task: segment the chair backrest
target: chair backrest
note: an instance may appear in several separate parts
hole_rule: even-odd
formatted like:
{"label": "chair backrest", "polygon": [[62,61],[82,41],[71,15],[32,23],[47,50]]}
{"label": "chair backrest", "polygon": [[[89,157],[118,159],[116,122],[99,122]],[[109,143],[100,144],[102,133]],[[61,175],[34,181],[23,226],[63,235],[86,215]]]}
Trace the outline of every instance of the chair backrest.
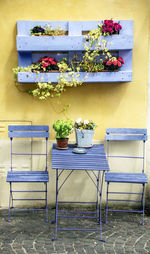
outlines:
{"label": "chair backrest", "polygon": [[[12,161],[12,156],[15,155],[40,155],[38,156],[42,155],[42,156],[44,155],[46,159],[46,165],[45,169],[47,172],[47,143],[49,135],[49,126],[45,125],[9,125],[8,128],[8,135],[11,141],[11,170],[13,170]],[[46,140],[46,152],[44,153],[24,153],[14,153],[12,147],[12,142],[13,138],[45,138]]]}
{"label": "chair backrest", "polygon": [[8,135],[11,139],[14,138],[47,138],[48,140],[49,134],[49,126],[45,125],[9,125],[8,127],[8,131],[9,131]]}
{"label": "chair backrest", "polygon": [[[105,139],[107,142],[107,155],[108,159],[110,157],[130,158],[141,159],[143,160],[143,164],[142,173],[144,173],[144,169],[145,151],[145,142],[147,139],[147,129],[123,128],[107,128],[106,131]],[[142,156],[139,157],[135,156],[124,156],[110,155],[109,152],[109,141],[142,141],[143,143],[143,152]]]}
{"label": "chair backrest", "polygon": [[134,141],[134,140],[136,141],[141,140],[146,141],[147,139],[147,131],[146,129],[142,129],[126,128],[107,128],[106,130],[106,134],[105,138],[107,141],[110,140],[129,140],[127,141],[131,140]]}

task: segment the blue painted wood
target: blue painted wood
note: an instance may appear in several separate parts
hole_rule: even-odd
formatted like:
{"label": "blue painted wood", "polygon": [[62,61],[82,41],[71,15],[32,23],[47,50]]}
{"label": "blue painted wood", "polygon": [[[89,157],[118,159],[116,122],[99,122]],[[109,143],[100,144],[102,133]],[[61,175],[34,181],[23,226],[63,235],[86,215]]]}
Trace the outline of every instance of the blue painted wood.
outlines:
{"label": "blue painted wood", "polygon": [[[88,77],[86,80],[85,78],[87,75],[87,73],[82,72],[78,73],[80,74],[79,80],[85,80],[85,83],[92,83],[111,82],[127,82],[132,81],[132,71],[120,71],[116,72],[104,72],[92,73],[88,73]],[[58,82],[57,76],[61,74],[57,73],[52,73],[54,72],[48,73],[40,73],[38,74],[30,72],[18,72],[18,82],[24,83],[41,82],[47,82],[49,81],[54,82]]]}
{"label": "blue painted wood", "polygon": [[[64,52],[66,58],[66,53],[69,61],[75,51],[78,55],[78,53],[84,50],[83,42],[85,42],[83,32],[92,30],[97,28],[98,24],[102,23],[102,21],[17,21],[17,29],[18,33],[17,38],[17,42],[18,58],[19,66],[27,66],[31,65],[31,62],[35,62],[38,60],[35,52],[50,52],[57,56],[59,61],[62,59],[62,55],[59,55],[59,51]],[[119,55],[124,58],[125,62],[121,69],[118,73],[97,73],[94,75],[90,73],[85,83],[89,83],[110,82],[128,82],[132,81],[132,60],[133,38],[133,20],[121,20],[120,23],[124,29],[121,30],[119,35],[107,36],[103,38],[107,41],[107,45],[110,50],[115,50],[119,51]],[[34,36],[30,36],[30,29],[37,25],[41,25],[43,27],[48,24],[52,26],[53,29],[58,28],[58,26],[68,31],[68,36],[55,36],[57,37],[47,36],[42,37]],[[40,73],[37,78],[37,74],[33,73],[18,73],[18,82],[24,83],[41,82],[46,82],[48,81],[57,82],[57,75],[59,75],[55,73],[43,74]],[[81,72],[80,79],[82,80],[87,75]],[[44,53],[38,53],[40,55]],[[80,58],[81,58],[81,52],[80,54]]]}
{"label": "blue painted wood", "polygon": [[49,180],[49,176],[47,171],[8,171],[7,178],[7,182],[48,182]]}
{"label": "blue painted wood", "polygon": [[120,134],[118,133],[122,134],[120,133],[127,134],[146,134],[147,136],[147,129],[143,128],[145,129],[139,128],[106,128],[106,132],[107,134],[112,133],[116,133]]}
{"label": "blue painted wood", "polygon": [[106,182],[110,182],[127,183],[147,183],[148,181],[147,175],[144,173],[123,173],[109,172],[107,173],[106,171],[105,176],[105,180]]}
{"label": "blue painted wood", "polygon": [[[85,42],[84,36],[72,35],[70,36],[54,36],[56,37],[48,36],[17,36],[17,50],[20,51],[71,51],[69,50],[77,51],[81,50],[80,51],[84,50],[83,42],[84,44]],[[123,35],[118,35],[116,36],[102,37],[105,41],[106,39],[109,50],[123,50],[128,49],[128,50],[133,48],[133,36]],[[93,48],[91,50],[95,48],[93,46]]]}
{"label": "blue painted wood", "polygon": [[8,136],[11,138],[47,138],[49,137],[49,133],[47,132],[23,132],[19,131],[21,132],[9,132]]}
{"label": "blue painted wood", "polygon": [[109,168],[105,153],[104,146],[102,145],[94,145],[92,148],[88,149],[86,154],[76,154],[72,152],[74,148],[74,145],[69,145],[69,149],[67,150],[59,150],[56,148],[56,144],[53,144],[52,155],[52,169],[60,169],[73,170],[71,169],[78,170],[96,170],[109,171]]}
{"label": "blue painted wood", "polygon": [[36,137],[41,138],[48,138],[49,136],[49,126],[37,125],[9,125],[8,128],[8,132],[9,130],[8,136],[11,138],[35,138],[33,137],[38,138]]}
{"label": "blue painted wood", "polygon": [[[66,30],[70,32],[71,30],[70,26],[69,28],[69,24],[74,24],[78,27],[78,31],[89,31],[95,29],[96,29],[99,24],[102,24],[102,21],[100,20],[96,21],[17,21],[17,29],[18,35],[30,35],[30,29],[37,25],[39,25],[43,27],[46,25],[50,25],[53,29],[58,28],[60,25],[61,29]],[[133,21],[131,20],[121,20],[119,21],[123,28],[120,32],[120,34],[127,34],[132,35],[133,33]],[[74,29],[73,25],[72,25],[72,29]],[[117,20],[114,22],[118,22],[118,20]]]}
{"label": "blue painted wood", "polygon": [[17,21],[17,31],[19,35],[30,35],[30,30],[35,26],[39,25],[43,27],[46,25],[49,25],[53,28],[51,29],[55,29],[59,27],[60,25],[61,29],[69,31],[68,30],[68,22],[66,21]]}
{"label": "blue painted wood", "polygon": [[147,130],[145,129],[129,128],[107,128],[106,131],[107,135],[105,137],[106,140],[129,140],[136,141],[141,140],[146,141],[147,139]]}
{"label": "blue painted wood", "polygon": [[122,141],[120,140],[124,141],[122,140],[126,141],[124,140],[129,141],[131,140],[132,141],[145,140],[145,141],[147,140],[147,136],[145,135],[106,135],[105,138],[107,140],[119,140]]}
{"label": "blue painted wood", "polygon": [[8,127],[8,131],[49,131],[49,126],[47,125],[9,125]]}
{"label": "blue painted wood", "polygon": [[22,67],[26,67],[31,66],[32,62],[32,52],[31,51],[29,52],[25,52],[21,51],[19,52],[18,53],[18,66]]}

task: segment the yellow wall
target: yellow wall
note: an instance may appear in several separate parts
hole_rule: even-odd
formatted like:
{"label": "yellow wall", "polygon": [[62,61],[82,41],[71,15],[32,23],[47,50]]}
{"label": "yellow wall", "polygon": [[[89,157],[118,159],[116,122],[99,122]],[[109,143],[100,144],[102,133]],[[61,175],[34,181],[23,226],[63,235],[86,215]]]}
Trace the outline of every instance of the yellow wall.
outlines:
{"label": "yellow wall", "polygon": [[[148,35],[149,17],[148,0],[65,0],[0,0],[0,28],[1,34],[0,73],[0,106],[1,104],[0,117],[1,120],[21,120],[32,121],[33,124],[49,124],[52,131],[51,136],[52,140],[55,134],[52,129],[52,125],[54,121],[63,117],[67,116],[75,120],[76,118],[81,117],[84,119],[91,119],[97,123],[98,127],[95,135],[95,139],[104,139],[105,127],[146,127],[147,111],[147,94],[148,72]],[[21,93],[15,86],[13,80],[13,75],[11,69],[17,65],[16,34],[16,20],[101,20],[111,18],[118,20],[123,19],[132,19],[134,22],[134,39],[133,62],[133,82],[119,84],[115,83],[111,84],[89,84],[83,87],[77,88],[71,88],[66,91],[60,100],[56,99],[51,99],[48,101],[40,101],[32,97],[25,93]],[[71,104],[71,107],[65,116],[61,111],[66,104]],[[71,138],[74,138],[73,133]]]}

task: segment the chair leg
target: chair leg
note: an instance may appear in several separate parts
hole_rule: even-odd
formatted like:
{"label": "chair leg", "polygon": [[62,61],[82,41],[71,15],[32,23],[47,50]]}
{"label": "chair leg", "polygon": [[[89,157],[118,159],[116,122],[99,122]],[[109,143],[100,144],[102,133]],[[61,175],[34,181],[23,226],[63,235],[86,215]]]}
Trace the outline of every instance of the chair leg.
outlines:
{"label": "chair leg", "polygon": [[107,182],[107,189],[106,202],[106,215],[105,222],[107,225],[107,221],[108,211],[108,194],[109,186],[109,182]]}
{"label": "chair leg", "polygon": [[45,198],[46,202],[45,206],[46,214],[46,220],[44,221],[48,222],[48,210],[47,197],[47,183],[45,183]]}
{"label": "chair leg", "polygon": [[142,196],[143,210],[143,214],[142,218],[143,216],[142,220],[142,224],[144,227],[144,211],[145,205],[144,194],[145,184],[143,184],[143,189]]}
{"label": "chair leg", "polygon": [[12,195],[12,183],[10,181],[10,188],[9,201],[9,209],[8,222],[10,222],[11,221],[10,216],[11,209]]}

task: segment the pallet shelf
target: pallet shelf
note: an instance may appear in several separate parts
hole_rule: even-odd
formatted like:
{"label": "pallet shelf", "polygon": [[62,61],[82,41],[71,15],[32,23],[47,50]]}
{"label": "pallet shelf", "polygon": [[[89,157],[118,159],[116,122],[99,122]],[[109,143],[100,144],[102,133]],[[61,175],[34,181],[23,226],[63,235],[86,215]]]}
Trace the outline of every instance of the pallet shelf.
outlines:
{"label": "pallet shelf", "polygon": [[[68,58],[75,53],[80,54],[84,49],[83,43],[85,42],[85,37],[83,34],[93,29],[96,29],[98,24],[102,23],[102,21],[81,21],[83,22],[75,21],[51,21],[18,21],[17,24],[18,35],[17,36],[17,40],[18,62],[19,66],[26,67],[31,65],[34,61],[36,52],[45,55],[55,54],[55,59],[60,58],[61,54],[67,56]],[[84,81],[87,83],[115,82],[127,82],[132,81],[132,61],[133,39],[133,20],[121,20],[120,23],[122,25],[122,29],[119,35],[114,35],[103,37],[107,42],[107,46],[110,51],[117,51],[119,55],[125,60],[125,63],[118,72],[102,72],[93,74],[89,72],[88,78]],[[18,75],[18,82],[24,83],[41,82],[45,82],[49,81],[53,82],[57,82],[58,73],[42,73],[38,74],[34,73],[20,72]],[[62,36],[30,36],[30,29],[37,25],[41,25],[43,27],[48,24],[52,26],[53,29],[58,28],[59,25],[61,28],[68,31],[68,35]],[[87,73],[80,73],[80,79],[87,75]]]}

